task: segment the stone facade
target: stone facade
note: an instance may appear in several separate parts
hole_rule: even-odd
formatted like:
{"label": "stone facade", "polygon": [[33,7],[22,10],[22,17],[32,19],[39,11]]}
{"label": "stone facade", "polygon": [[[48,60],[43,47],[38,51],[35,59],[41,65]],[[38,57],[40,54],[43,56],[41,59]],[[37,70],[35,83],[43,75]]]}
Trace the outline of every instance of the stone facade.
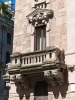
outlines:
{"label": "stone facade", "polygon": [[[58,100],[74,100],[75,98],[75,82],[74,77],[75,73],[74,68],[75,70],[75,60],[74,62],[75,55],[74,51],[75,49],[74,42],[75,44],[74,37],[74,23],[75,25],[74,16],[74,12],[75,14],[74,8],[75,4],[74,0],[21,0],[23,1],[17,0],[16,3],[15,23],[14,32],[14,40],[13,47],[12,62],[8,65],[8,69],[5,76],[3,76],[7,83],[7,87],[10,87],[9,92],[9,97],[8,95],[9,100],[38,100],[42,99],[53,100],[57,99]],[[34,45],[35,43],[35,29],[42,26],[46,26],[46,48],[43,50],[35,51]],[[43,29],[44,28],[40,29],[43,30]]]}
{"label": "stone facade", "polygon": [[[20,1],[16,1],[18,2],[17,4],[15,18],[16,16],[17,20],[15,20],[15,29],[14,29],[16,34],[14,34],[14,39],[13,52],[18,52],[16,51],[24,53],[30,51],[31,51],[31,28],[30,23],[29,25],[27,18],[25,17],[35,9],[33,8],[32,7],[32,1],[27,0],[29,1],[26,2],[26,0],[24,3],[20,3]],[[53,19],[50,20],[50,41],[49,45],[52,46],[52,45],[59,46],[62,48],[68,49],[67,48],[67,39],[66,41],[67,34],[66,36],[67,32],[66,17],[66,2],[65,0],[61,1],[63,0],[56,1],[58,0],[51,0],[50,3],[47,4],[48,7],[46,8],[52,9],[54,13],[54,15]],[[18,22],[22,22],[20,23],[18,25]],[[58,39],[56,38],[57,36],[58,38]],[[23,27],[20,27],[21,26]],[[53,40],[55,41],[52,41]],[[25,47],[27,48],[24,48]]]}

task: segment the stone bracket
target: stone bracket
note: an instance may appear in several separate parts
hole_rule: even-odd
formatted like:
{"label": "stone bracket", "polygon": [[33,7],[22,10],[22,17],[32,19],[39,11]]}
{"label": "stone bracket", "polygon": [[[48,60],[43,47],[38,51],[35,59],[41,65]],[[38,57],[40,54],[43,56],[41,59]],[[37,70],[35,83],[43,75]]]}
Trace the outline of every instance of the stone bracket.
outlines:
{"label": "stone bracket", "polygon": [[23,89],[21,88],[26,89],[29,87],[29,82],[27,76],[24,76],[20,74],[15,74],[17,75],[11,75],[10,81],[13,81],[17,87],[19,89]]}
{"label": "stone bracket", "polygon": [[49,70],[45,71],[44,72],[45,79],[46,77],[49,81],[50,85],[55,86],[60,85],[64,85],[64,77],[65,77],[63,72],[57,69],[53,70]]}

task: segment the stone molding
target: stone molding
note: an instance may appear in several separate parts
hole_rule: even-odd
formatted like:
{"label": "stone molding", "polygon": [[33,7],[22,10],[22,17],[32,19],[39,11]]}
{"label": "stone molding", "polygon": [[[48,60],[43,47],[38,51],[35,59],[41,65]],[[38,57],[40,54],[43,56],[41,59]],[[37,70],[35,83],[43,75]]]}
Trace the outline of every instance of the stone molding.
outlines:
{"label": "stone molding", "polygon": [[53,16],[53,11],[48,9],[36,8],[38,9],[36,9],[28,15],[27,16],[28,21],[29,19],[29,24],[30,22],[33,26],[37,26],[41,24],[47,24],[49,19],[51,19]]}
{"label": "stone molding", "polygon": [[6,74],[2,76],[3,78],[6,82],[7,83],[11,82],[10,81],[10,77],[8,71],[6,71]]}

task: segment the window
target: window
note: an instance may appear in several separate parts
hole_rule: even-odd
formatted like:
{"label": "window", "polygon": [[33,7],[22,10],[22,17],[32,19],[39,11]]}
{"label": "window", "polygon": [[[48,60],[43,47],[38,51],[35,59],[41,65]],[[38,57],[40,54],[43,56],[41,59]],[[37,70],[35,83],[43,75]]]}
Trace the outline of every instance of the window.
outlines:
{"label": "window", "polygon": [[10,53],[8,52],[6,52],[6,64],[10,62]]}
{"label": "window", "polygon": [[11,34],[9,33],[7,33],[7,44],[11,45]]}
{"label": "window", "polygon": [[42,26],[40,27],[36,27],[35,29],[34,42],[34,50],[42,50],[46,48],[46,26]]}
{"label": "window", "polygon": [[[36,100],[37,100],[37,95],[38,96],[40,97],[40,100],[43,99],[41,100],[47,100],[45,97],[46,96],[48,96],[48,85],[46,81],[37,81],[36,86],[35,84],[34,96],[36,96],[35,99],[36,97]],[[41,97],[42,96],[43,96],[43,98]]]}

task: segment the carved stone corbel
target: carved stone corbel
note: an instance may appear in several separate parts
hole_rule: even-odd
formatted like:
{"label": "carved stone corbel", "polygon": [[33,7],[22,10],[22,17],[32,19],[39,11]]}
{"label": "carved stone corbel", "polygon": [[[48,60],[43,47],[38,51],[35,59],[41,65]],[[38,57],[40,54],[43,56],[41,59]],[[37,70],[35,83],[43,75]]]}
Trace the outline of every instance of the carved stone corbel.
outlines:
{"label": "carved stone corbel", "polygon": [[16,87],[20,90],[24,88],[21,86],[21,82],[20,81],[16,81],[15,83]]}
{"label": "carved stone corbel", "polygon": [[50,79],[51,75],[51,71],[44,71],[44,77]]}
{"label": "carved stone corbel", "polygon": [[63,85],[64,83],[64,77],[63,72],[61,72],[57,71],[53,73],[54,77],[56,80],[56,81],[59,85]]}
{"label": "carved stone corbel", "polygon": [[17,87],[19,89],[23,89],[21,88],[27,89],[29,87],[29,83],[27,77],[20,75],[22,74],[18,74],[16,75],[12,75],[11,77],[11,81],[13,81]]}
{"label": "carved stone corbel", "polygon": [[56,86],[58,84],[56,83],[51,71],[44,71],[44,75],[46,79],[47,78],[49,80],[49,84],[53,86]]}
{"label": "carved stone corbel", "polygon": [[16,75],[10,75],[10,81],[11,81],[15,82],[16,80]]}
{"label": "carved stone corbel", "polygon": [[25,76],[21,76],[20,83],[21,81],[21,85],[25,88],[23,89],[27,89],[29,86],[29,82],[27,77]]}
{"label": "carved stone corbel", "polygon": [[49,81],[49,82],[52,86],[56,86],[57,84],[62,85],[64,84],[64,77],[63,72],[61,72],[58,70],[51,70],[53,71],[47,70],[49,71],[44,71],[44,75],[46,79],[47,78]]}

